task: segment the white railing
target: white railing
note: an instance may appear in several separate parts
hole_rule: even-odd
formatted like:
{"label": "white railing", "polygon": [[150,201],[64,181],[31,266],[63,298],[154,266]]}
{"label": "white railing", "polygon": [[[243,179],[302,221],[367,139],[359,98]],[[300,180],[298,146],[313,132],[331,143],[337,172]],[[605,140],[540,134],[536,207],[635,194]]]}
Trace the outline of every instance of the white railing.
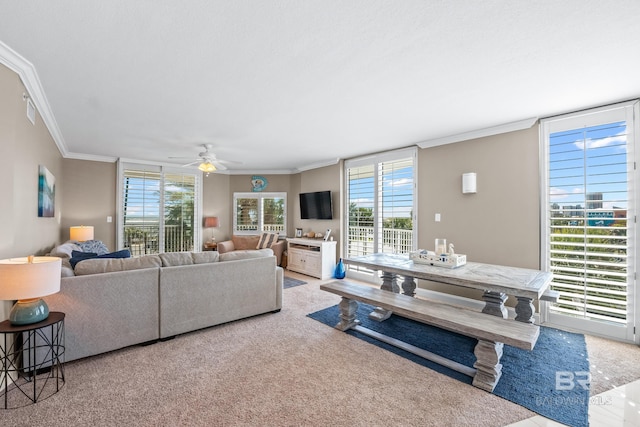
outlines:
{"label": "white railing", "polygon": [[[350,226],[348,229],[348,256],[353,256],[366,255],[374,253],[374,236],[375,234],[374,227]],[[389,253],[407,254],[413,250],[413,230],[383,228],[382,233],[382,253]]]}
{"label": "white railing", "polygon": [[[159,240],[159,227],[156,225],[124,225],[124,248],[130,250],[132,256],[136,256],[148,254],[158,254],[160,249]],[[164,252],[194,251],[193,237],[192,233],[185,233],[184,228],[174,225],[168,225],[164,227]]]}
{"label": "white railing", "polygon": [[[273,232],[277,232],[284,231],[284,224],[263,224],[263,231]],[[249,224],[247,225],[236,225],[236,231],[246,232],[251,231],[256,232],[256,234],[259,234],[257,225]]]}

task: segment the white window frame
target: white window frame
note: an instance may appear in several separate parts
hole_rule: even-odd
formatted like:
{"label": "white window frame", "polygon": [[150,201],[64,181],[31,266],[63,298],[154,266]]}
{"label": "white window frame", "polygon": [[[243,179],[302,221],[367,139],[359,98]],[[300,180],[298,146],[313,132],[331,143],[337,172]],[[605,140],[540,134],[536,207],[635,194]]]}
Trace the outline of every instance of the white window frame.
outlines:
{"label": "white window frame", "polygon": [[[281,198],[284,199],[284,208],[283,213],[284,217],[283,230],[277,231],[280,237],[287,237],[287,192],[237,192],[233,194],[233,234],[238,235],[251,235],[260,234],[264,231],[264,216],[262,211],[263,201],[265,199]],[[258,223],[257,230],[237,230],[237,199],[257,199],[258,215]]]}
{"label": "white window frame", "polygon": [[[344,165],[343,204],[345,211],[343,214],[343,226],[345,238],[343,242],[343,254],[348,254],[349,212],[350,201],[348,173],[349,169],[365,166],[374,165],[373,176],[374,174],[374,210],[373,214],[374,228],[377,228],[381,224],[381,220],[379,212],[381,204],[379,199],[380,193],[379,182],[378,178],[379,174],[379,165],[385,162],[390,162],[409,158],[413,158],[413,172],[412,229],[413,233],[412,246],[412,250],[416,250],[418,237],[418,197],[419,193],[418,188],[418,168],[417,147],[411,147],[345,160]],[[348,268],[347,275],[353,278],[379,284],[380,280],[372,271],[364,269]],[[375,232],[373,246],[376,253],[380,245],[379,238],[379,233]]]}
{"label": "white window frame", "polygon": [[628,163],[633,161],[633,170],[628,171],[631,177],[628,182],[628,210],[633,211],[634,217],[629,217],[627,235],[629,256],[628,267],[631,278],[627,281],[634,285],[628,295],[628,313],[630,317],[625,328],[605,323],[593,322],[585,329],[585,320],[568,317],[559,320],[560,315],[550,313],[548,304],[542,302],[540,310],[541,321],[546,324],[631,342],[640,343],[640,334],[635,333],[635,325],[639,317],[640,303],[640,294],[637,282],[637,269],[640,264],[640,252],[638,248],[637,211],[640,206],[640,187],[638,183],[637,166],[640,162],[640,152],[638,145],[640,130],[640,101],[635,100],[626,102],[563,115],[541,120],[540,131],[540,205],[541,230],[540,251],[541,269],[550,270],[550,256],[548,248],[550,244],[549,185],[549,151],[548,140],[550,135],[559,131],[583,127],[588,116],[597,114],[598,122],[603,123],[619,121],[622,108],[627,124],[627,143]]}
{"label": "white window frame", "polygon": [[[119,248],[124,247],[124,208],[123,204],[124,170],[130,170],[149,171],[153,172],[168,173],[191,175],[195,176],[194,189],[194,236],[193,249],[196,253],[202,250],[201,244],[202,238],[202,173],[199,171],[187,171],[183,168],[167,166],[150,163],[143,163],[119,159],[117,162],[117,184],[118,186],[116,194],[117,200],[117,214],[116,241]],[[160,252],[164,252],[164,234],[163,227],[160,227]],[[163,205],[160,211],[164,211],[164,185],[160,185],[161,190],[160,203]]]}

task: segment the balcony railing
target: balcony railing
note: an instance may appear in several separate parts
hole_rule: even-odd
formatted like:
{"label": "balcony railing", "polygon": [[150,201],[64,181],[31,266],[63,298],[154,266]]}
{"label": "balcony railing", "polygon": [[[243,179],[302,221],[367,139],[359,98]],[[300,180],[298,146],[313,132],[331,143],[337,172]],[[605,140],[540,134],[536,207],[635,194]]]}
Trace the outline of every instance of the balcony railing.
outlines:
{"label": "balcony railing", "polygon": [[[374,227],[350,226],[348,229],[348,256],[355,256],[366,255],[374,253]],[[384,228],[382,231],[382,253],[389,253],[407,254],[413,250],[413,230],[393,229]]]}
{"label": "balcony railing", "polygon": [[[132,256],[136,256],[148,254],[157,254],[160,250],[160,239],[159,234],[160,228],[156,225],[125,225],[124,230],[124,248],[129,249]],[[166,225],[164,228],[164,252],[194,251],[194,246],[192,231],[177,225]]]}
{"label": "balcony railing", "polygon": [[[240,225],[236,225],[236,230],[242,232],[254,232],[259,235],[258,224],[250,224],[242,225],[238,224]],[[279,232],[285,229],[283,224],[263,224],[263,231],[272,232]]]}

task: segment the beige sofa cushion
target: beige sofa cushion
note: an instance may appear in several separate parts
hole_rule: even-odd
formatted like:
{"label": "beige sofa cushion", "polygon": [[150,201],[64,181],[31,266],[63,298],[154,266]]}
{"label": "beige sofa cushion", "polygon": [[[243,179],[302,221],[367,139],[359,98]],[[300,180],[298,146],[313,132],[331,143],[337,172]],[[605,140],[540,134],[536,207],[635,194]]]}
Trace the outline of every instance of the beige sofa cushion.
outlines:
{"label": "beige sofa cushion", "polygon": [[85,260],[78,263],[75,268],[75,276],[104,273],[118,271],[124,271],[160,267],[162,266],[162,261],[158,255],[145,255],[145,256],[129,258],[97,258]]}
{"label": "beige sofa cushion", "polygon": [[220,253],[219,260],[222,261],[230,261],[246,259],[254,258],[258,258],[269,257],[274,255],[273,250],[269,248],[263,249],[255,250],[257,249],[237,250],[221,254]]}
{"label": "beige sofa cushion", "polygon": [[163,267],[174,266],[191,265],[193,264],[193,260],[190,252],[168,252],[159,254]]}
{"label": "beige sofa cushion", "polygon": [[217,262],[219,258],[218,252],[214,251],[207,251],[205,252],[168,252],[159,254],[163,267],[199,264]]}
{"label": "beige sofa cushion", "polygon": [[235,250],[239,250],[256,249],[260,239],[260,235],[252,235],[248,236],[240,235],[233,235],[232,238],[234,245]]}
{"label": "beige sofa cushion", "polygon": [[204,252],[192,252],[192,258],[194,264],[201,264],[205,263],[218,262],[220,254],[216,251],[206,251]]}

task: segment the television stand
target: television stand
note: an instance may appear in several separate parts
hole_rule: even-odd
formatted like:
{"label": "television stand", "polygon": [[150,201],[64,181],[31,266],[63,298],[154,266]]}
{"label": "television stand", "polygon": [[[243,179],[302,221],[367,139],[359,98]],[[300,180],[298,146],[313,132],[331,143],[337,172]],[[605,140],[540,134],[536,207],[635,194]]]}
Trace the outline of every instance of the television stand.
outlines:
{"label": "television stand", "polygon": [[306,238],[294,238],[287,239],[288,247],[287,269],[293,271],[324,280],[334,277],[336,261],[336,250],[337,242]]}

